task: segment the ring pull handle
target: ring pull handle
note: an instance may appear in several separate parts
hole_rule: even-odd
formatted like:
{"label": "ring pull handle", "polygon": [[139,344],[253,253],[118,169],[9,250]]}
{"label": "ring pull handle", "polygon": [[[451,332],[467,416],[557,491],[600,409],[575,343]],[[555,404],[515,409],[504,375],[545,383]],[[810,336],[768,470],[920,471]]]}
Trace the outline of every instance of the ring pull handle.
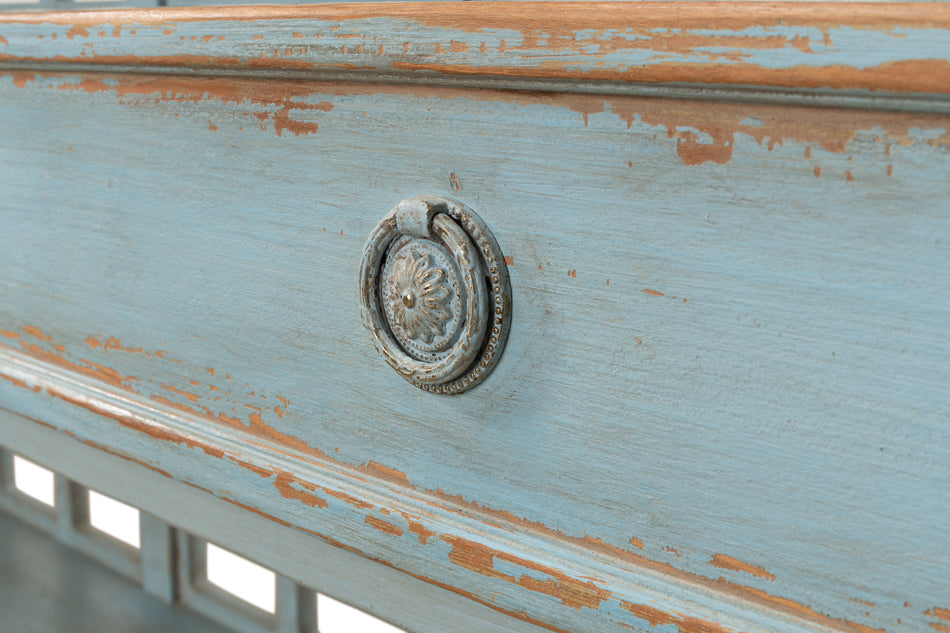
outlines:
{"label": "ring pull handle", "polygon": [[372,334],[377,350],[394,369],[416,386],[431,392],[451,394],[463,392],[481,382],[496,365],[507,339],[511,315],[511,294],[507,267],[496,241],[482,220],[463,204],[450,198],[431,196],[401,201],[373,230],[365,246],[360,274],[360,292],[363,323]]}

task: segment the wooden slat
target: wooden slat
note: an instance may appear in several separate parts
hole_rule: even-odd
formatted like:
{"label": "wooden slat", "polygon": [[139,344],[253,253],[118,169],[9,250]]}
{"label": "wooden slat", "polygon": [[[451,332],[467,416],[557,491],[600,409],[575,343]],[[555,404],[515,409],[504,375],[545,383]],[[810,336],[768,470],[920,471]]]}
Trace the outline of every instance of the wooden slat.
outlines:
{"label": "wooden slat", "polygon": [[177,579],[177,542],[176,529],[146,512],[140,512],[142,589],[166,603],[174,603],[178,598]]}

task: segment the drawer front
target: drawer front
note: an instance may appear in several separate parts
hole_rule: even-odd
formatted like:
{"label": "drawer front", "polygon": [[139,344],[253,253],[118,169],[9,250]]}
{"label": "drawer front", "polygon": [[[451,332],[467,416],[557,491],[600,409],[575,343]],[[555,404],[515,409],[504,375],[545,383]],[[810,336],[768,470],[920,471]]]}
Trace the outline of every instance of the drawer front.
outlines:
{"label": "drawer front", "polygon": [[[925,76],[902,93],[894,72],[882,98],[835,94],[717,92],[705,99],[674,85],[659,96],[593,83],[527,91],[514,86],[302,75],[291,62],[267,62],[269,76],[241,58],[234,73],[178,66],[149,54],[155,29],[142,17],[142,32],[112,42],[102,19],[72,34],[52,18],[46,24],[1,24],[9,42],[31,28],[60,33],[65,61],[33,55],[0,71],[0,154],[4,225],[0,258],[2,405],[226,499],[536,624],[559,630],[761,630],[942,631],[950,567],[948,525],[950,318],[950,115]],[[366,237],[398,201],[425,193],[459,199],[486,220],[506,257],[514,297],[511,336],[498,367],[482,385],[457,397],[425,393],[399,377],[379,356],[360,318],[359,269]],[[92,68],[68,48],[102,39],[116,50]],[[185,44],[214,34],[203,15],[170,28]],[[950,52],[945,30],[908,28],[910,39],[940,43],[943,58]],[[297,41],[328,31],[296,15]],[[334,18],[366,39],[368,16]],[[141,68],[128,69],[121,48],[141,57]],[[233,33],[206,42],[215,56]],[[276,19],[261,33],[283,33]]]}

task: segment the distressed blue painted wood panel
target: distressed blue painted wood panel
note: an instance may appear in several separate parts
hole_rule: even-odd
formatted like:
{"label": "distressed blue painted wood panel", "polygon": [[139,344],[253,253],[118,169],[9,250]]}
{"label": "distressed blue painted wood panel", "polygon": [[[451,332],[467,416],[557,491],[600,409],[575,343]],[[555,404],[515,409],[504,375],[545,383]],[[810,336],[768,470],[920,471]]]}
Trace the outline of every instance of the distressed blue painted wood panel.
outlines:
{"label": "distressed blue painted wood panel", "polygon": [[[4,230],[0,237],[0,403],[70,435],[508,613],[557,630],[759,630],[942,631],[950,569],[948,486],[950,344],[949,125],[945,100],[919,94],[945,92],[950,47],[944,8],[731,5],[713,20],[708,5],[521,5],[513,13],[487,3],[472,9],[413,5],[26,16],[0,18],[0,176]],[[418,392],[386,367],[360,324],[357,275],[364,239],[398,200],[425,193],[456,196],[485,217],[509,258],[515,304],[513,333],[501,365],[482,387],[455,399]],[[459,89],[446,77],[613,80],[564,93]],[[748,103],[622,96],[654,84],[680,97],[723,86],[755,87],[759,92],[708,93]],[[432,86],[304,81],[331,72],[355,79],[438,81]],[[861,89],[904,95],[901,101],[863,97]],[[765,93],[762,86],[780,86],[798,93]],[[251,76],[188,76],[213,71]],[[814,107],[781,105],[793,97]]]}
{"label": "distressed blue painted wood panel", "polygon": [[[948,586],[947,509],[939,491],[947,490],[948,273],[948,119],[942,116],[663,101],[617,97],[559,96],[265,81],[18,73],[0,79],[4,208],[0,320],[7,345],[228,428],[436,493],[444,502],[532,522],[532,528],[622,560],[734,583],[802,604],[798,615],[826,614],[836,626],[910,631],[926,625]],[[359,321],[356,281],[363,240],[377,220],[401,199],[428,191],[462,198],[487,219],[511,261],[516,323],[503,362],[483,387],[459,398],[438,398],[407,385],[377,357]],[[245,485],[217,489],[238,499],[254,480],[281,494],[281,478],[247,472]],[[10,405],[25,411],[51,396],[11,387]],[[68,431],[108,446],[108,433],[76,420]],[[179,445],[169,444],[153,465],[174,464]],[[305,524],[312,508],[300,500],[293,521]]]}

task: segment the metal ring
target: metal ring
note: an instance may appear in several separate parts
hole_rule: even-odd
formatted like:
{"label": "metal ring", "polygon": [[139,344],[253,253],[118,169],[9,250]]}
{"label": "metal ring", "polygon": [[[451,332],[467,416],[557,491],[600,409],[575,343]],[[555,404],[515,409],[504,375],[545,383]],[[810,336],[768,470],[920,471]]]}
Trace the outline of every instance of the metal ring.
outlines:
{"label": "metal ring", "polygon": [[496,242],[484,222],[462,204],[450,198],[431,196],[405,200],[389,213],[372,232],[365,246],[360,274],[361,313],[364,325],[372,333],[377,350],[397,372],[416,386],[435,393],[460,393],[480,383],[496,365],[507,339],[511,315],[511,295],[507,268]]}

